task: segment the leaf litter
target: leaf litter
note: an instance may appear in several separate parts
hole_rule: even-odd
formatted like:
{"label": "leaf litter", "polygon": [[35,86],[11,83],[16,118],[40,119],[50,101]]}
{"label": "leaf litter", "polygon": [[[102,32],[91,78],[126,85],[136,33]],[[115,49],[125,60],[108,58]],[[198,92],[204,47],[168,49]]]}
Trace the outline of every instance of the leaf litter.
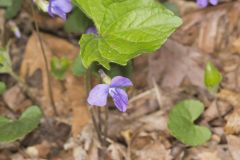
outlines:
{"label": "leaf litter", "polygon": [[[193,2],[170,0],[181,7],[180,13],[184,20],[183,26],[154,54],[141,56],[134,61],[134,77],[137,87],[131,93],[129,111],[123,115],[113,111],[109,117],[108,160],[119,160],[126,159],[139,160],[143,159],[156,160],[204,160],[208,159],[215,160],[238,160],[240,147],[239,139],[240,125],[239,127],[240,115],[239,86],[240,82],[239,73],[240,57],[239,28],[239,9],[240,3],[236,1],[229,1],[218,6],[205,9],[197,9]],[[23,55],[22,60],[14,61],[14,66],[22,66],[17,69],[24,80],[31,85],[34,90],[40,91],[39,98],[47,114],[52,117],[55,129],[59,131],[59,142],[53,143],[57,135],[52,135],[51,140],[46,140],[48,127],[38,129],[29,135],[19,144],[15,144],[11,146],[3,145],[0,150],[0,158],[16,160],[37,158],[42,159],[96,160],[98,157],[99,145],[88,114],[88,110],[83,97],[86,97],[85,89],[83,85],[83,78],[78,78],[67,72],[64,84],[51,78],[54,94],[54,98],[61,114],[58,118],[52,116],[53,112],[49,106],[48,94],[46,90],[46,74],[36,33],[27,36],[25,52],[20,55],[14,55],[14,57]],[[207,125],[213,133],[210,141],[205,145],[197,147],[186,147],[170,135],[167,129],[167,116],[171,107],[179,101],[188,98],[199,98],[204,104],[206,109],[198,121],[203,125]],[[67,36],[54,28],[61,28],[63,23],[59,19],[55,19],[49,23],[45,22],[45,17],[38,15],[41,29],[46,27],[51,34],[42,33],[45,49],[49,57],[54,56],[64,56],[72,60],[80,50],[68,41],[53,35]],[[216,101],[203,89],[203,71],[205,63],[210,58],[223,74],[223,80]],[[3,99],[5,104],[1,105],[0,113],[9,115],[6,105],[19,114],[32,102],[11,82],[10,86]],[[18,49],[24,50],[22,43],[17,43],[11,47],[12,52]],[[160,93],[156,95],[156,85]],[[153,79],[157,83],[153,86]],[[16,19],[21,22],[21,17]],[[68,133],[71,127],[71,134]]]}

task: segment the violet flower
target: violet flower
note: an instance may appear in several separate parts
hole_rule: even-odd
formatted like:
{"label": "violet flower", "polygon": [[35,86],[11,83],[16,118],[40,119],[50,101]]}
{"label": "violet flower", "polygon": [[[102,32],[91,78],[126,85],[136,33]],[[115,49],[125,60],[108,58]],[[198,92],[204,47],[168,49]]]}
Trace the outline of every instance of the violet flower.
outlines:
{"label": "violet flower", "polygon": [[107,84],[99,84],[94,87],[90,92],[87,100],[90,105],[93,105],[102,107],[106,105],[109,93],[113,100],[115,105],[119,111],[124,112],[127,110],[128,102],[128,96],[126,92],[122,89],[121,88],[125,87],[129,87],[133,85],[131,81],[127,78],[120,76],[116,76]]}
{"label": "violet flower", "polygon": [[217,5],[219,0],[197,0],[197,5],[202,8],[203,8],[207,7],[209,3],[213,5]]}
{"label": "violet flower", "polygon": [[97,29],[94,27],[90,27],[86,30],[86,34],[97,34]]}
{"label": "violet flower", "polygon": [[16,38],[20,39],[21,37],[21,33],[18,27],[14,21],[10,20],[8,23],[12,32],[13,32]]}
{"label": "violet flower", "polygon": [[71,2],[71,0],[50,0],[49,3],[48,7],[48,11],[49,15],[53,16],[56,15],[60,16],[62,19],[66,20],[67,13],[71,12],[72,8],[73,8]]}

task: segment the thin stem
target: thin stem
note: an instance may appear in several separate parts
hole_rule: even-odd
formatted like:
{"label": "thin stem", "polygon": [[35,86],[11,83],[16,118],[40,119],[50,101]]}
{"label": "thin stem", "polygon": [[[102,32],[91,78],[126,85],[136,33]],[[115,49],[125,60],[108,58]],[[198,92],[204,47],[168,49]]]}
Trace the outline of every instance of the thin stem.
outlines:
{"label": "thin stem", "polygon": [[107,143],[108,131],[108,125],[109,111],[107,105],[104,109],[105,118],[104,125],[105,123],[104,128],[104,143],[105,147],[107,147]]}
{"label": "thin stem", "polygon": [[[103,132],[102,128],[103,130],[102,126],[102,122],[101,111],[99,107],[98,107],[94,110],[96,110],[98,119],[98,127],[101,133],[104,133]],[[102,138],[102,134],[101,135]]]}
{"label": "thin stem", "polygon": [[57,110],[57,106],[56,108],[53,95],[53,92],[51,84],[50,76],[50,72],[48,64],[47,55],[46,55],[42,39],[40,33],[37,21],[36,22],[36,17],[34,9],[32,2],[31,1],[31,6],[33,18],[35,27],[37,34],[38,39],[39,39],[41,51],[43,57],[44,63],[46,69],[47,77],[47,86],[48,84],[47,88],[50,102],[50,104],[53,110],[55,115],[57,116],[59,115]]}
{"label": "thin stem", "polygon": [[93,108],[93,106],[90,106],[89,109],[89,113],[90,111],[92,121],[96,132],[99,140],[100,144],[102,144],[102,141],[100,128],[98,128],[98,126],[95,116]]}
{"label": "thin stem", "polygon": [[[101,132],[99,126],[98,128],[98,124],[97,121],[95,117],[94,110],[93,106],[89,106],[89,110],[93,124],[98,137],[99,142],[102,144]],[[90,68],[88,69],[87,70],[85,76],[85,85],[86,95],[90,92],[91,86],[91,78],[92,80],[91,73],[91,68]]]}

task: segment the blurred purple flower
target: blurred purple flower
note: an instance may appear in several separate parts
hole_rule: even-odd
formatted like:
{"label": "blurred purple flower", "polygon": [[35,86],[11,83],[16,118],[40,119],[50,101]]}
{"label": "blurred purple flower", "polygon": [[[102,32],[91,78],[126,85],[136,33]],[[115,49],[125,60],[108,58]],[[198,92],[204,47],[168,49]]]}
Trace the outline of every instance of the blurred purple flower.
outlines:
{"label": "blurred purple flower", "polygon": [[122,89],[121,88],[125,87],[129,87],[133,85],[131,81],[127,78],[121,76],[117,76],[112,79],[110,84],[99,84],[94,87],[90,92],[87,100],[90,105],[93,105],[102,107],[106,105],[107,103],[107,98],[109,93],[113,100],[115,105],[119,111],[124,112],[127,110],[128,102],[128,96],[126,92]]}
{"label": "blurred purple flower", "polygon": [[10,20],[8,23],[10,27],[10,28],[14,34],[16,38],[19,38],[17,39],[21,38],[21,33],[18,27],[14,21]]}
{"label": "blurred purple flower", "polygon": [[73,8],[71,2],[71,0],[50,0],[49,2],[48,11],[49,15],[53,16],[56,15],[60,16],[62,19],[66,20],[66,14],[70,12],[71,12],[72,8]]}
{"label": "blurred purple flower", "polygon": [[97,31],[95,27],[89,27],[86,32],[86,34],[97,34]]}
{"label": "blurred purple flower", "polygon": [[219,0],[197,0],[197,2],[198,6],[203,8],[208,6],[208,2],[209,3],[213,5],[217,5]]}

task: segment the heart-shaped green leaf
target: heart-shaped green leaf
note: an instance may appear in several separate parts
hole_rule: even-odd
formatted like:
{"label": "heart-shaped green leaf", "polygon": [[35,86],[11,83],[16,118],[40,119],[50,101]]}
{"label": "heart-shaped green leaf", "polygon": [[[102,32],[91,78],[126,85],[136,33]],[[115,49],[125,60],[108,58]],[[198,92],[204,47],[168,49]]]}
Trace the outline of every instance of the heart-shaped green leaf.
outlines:
{"label": "heart-shaped green leaf", "polygon": [[8,51],[8,49],[4,48],[0,48],[0,73],[10,73],[12,70],[12,64]]}
{"label": "heart-shaped green leaf", "polygon": [[14,121],[11,120],[4,117],[0,117],[0,142],[9,142],[14,141],[18,139],[23,137],[37,127],[39,123],[42,116],[42,113],[38,106],[31,106],[24,112],[18,120]]}
{"label": "heart-shaped green leaf", "polygon": [[81,56],[85,67],[89,67],[92,62],[97,61],[106,68],[110,69],[109,63],[112,62],[117,63],[125,66],[129,60],[139,55],[152,52],[158,49],[182,22],[180,18],[176,16],[162,5],[154,0],[87,0],[75,0],[78,6],[93,20],[98,31],[98,35],[83,35],[80,42],[81,50]]}
{"label": "heart-shaped green leaf", "polygon": [[204,81],[205,85],[210,91],[216,92],[222,80],[222,76],[220,72],[218,70],[214,65],[214,64],[210,62],[209,61],[205,67],[204,77]]}
{"label": "heart-shaped green leaf", "polygon": [[170,112],[168,122],[168,127],[172,135],[185,144],[192,146],[200,145],[204,143],[211,138],[211,133],[209,129],[203,126],[199,126],[194,124],[194,122],[200,115],[203,112],[204,108],[203,104],[199,101],[195,100],[184,100],[175,105]]}

